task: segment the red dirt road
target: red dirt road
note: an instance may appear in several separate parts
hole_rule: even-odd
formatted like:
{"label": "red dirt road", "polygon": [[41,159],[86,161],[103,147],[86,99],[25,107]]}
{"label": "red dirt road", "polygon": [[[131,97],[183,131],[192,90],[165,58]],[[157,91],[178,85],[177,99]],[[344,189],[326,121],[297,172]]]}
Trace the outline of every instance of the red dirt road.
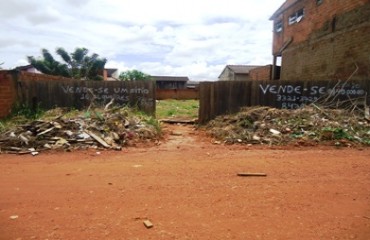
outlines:
{"label": "red dirt road", "polygon": [[[223,239],[370,239],[370,149],[307,148],[296,148],[276,149],[256,147],[215,145],[207,138],[186,126],[169,126],[166,131],[173,129],[173,133],[159,146],[128,148],[120,152],[106,151],[78,151],[71,153],[58,152],[42,153],[37,156],[0,155],[0,240],[52,239]],[[264,172],[268,177],[237,177],[237,172]],[[146,229],[142,222],[148,219],[154,224],[154,228]]]}

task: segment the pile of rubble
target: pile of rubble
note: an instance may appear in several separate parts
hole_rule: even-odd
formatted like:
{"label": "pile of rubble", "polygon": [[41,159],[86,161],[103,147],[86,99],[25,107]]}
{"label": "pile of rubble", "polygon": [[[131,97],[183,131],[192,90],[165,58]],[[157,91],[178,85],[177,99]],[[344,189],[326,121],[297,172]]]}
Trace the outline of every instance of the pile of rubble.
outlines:
{"label": "pile of rubble", "polygon": [[267,107],[253,107],[243,108],[238,114],[220,116],[208,123],[206,127],[208,133],[217,139],[216,143],[236,143],[257,144],[280,145],[285,145],[293,143],[303,145],[321,144],[326,143],[342,146],[361,145],[370,145],[370,120],[366,113],[356,114],[347,110],[333,109],[324,109],[314,105],[294,110],[286,110]]}
{"label": "pile of rubble", "polygon": [[140,141],[157,139],[160,135],[160,129],[156,120],[150,117],[134,114],[129,109],[123,108],[118,108],[106,111],[97,109],[90,111],[79,112],[77,111],[71,112],[58,108],[45,113],[41,119],[26,122],[15,126],[0,133],[0,152],[37,155],[41,151],[51,149],[63,149],[67,150],[93,148],[102,148],[119,150],[124,146]]}

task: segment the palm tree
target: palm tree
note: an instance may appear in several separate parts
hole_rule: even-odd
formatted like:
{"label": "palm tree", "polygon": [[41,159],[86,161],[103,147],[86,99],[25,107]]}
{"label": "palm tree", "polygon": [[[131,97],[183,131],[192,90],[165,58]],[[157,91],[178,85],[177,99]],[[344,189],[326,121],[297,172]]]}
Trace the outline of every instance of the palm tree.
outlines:
{"label": "palm tree", "polygon": [[38,70],[45,74],[61,76],[67,77],[71,77],[71,76],[68,71],[67,65],[66,64],[62,64],[55,60],[52,55],[51,55],[47,49],[42,49],[42,58],[44,59],[35,59],[34,57],[30,56],[28,58],[29,63]]}
{"label": "palm tree", "polygon": [[86,80],[100,80],[104,79],[100,75],[103,71],[107,60],[104,58],[99,58],[99,55],[95,53],[88,57],[88,49],[84,48],[76,48],[74,52],[70,54],[66,52],[63,48],[57,48],[56,52],[62,59],[65,63],[61,63],[55,60],[51,54],[45,49],[42,49],[42,59],[36,59],[33,57],[27,57],[30,64],[43,73],[48,74]]}

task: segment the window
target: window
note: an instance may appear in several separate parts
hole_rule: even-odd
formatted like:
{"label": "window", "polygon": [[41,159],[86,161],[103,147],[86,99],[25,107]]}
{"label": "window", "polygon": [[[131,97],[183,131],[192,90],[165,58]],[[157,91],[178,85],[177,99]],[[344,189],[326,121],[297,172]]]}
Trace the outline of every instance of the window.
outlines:
{"label": "window", "polygon": [[283,28],[283,23],[281,20],[275,23],[275,32],[280,33],[278,32],[282,32]]}
{"label": "window", "polygon": [[304,10],[303,8],[301,9],[289,16],[288,22],[290,26],[291,25],[295,23],[299,23],[302,19],[304,16]]}
{"label": "window", "polygon": [[324,1],[322,0],[316,0],[316,4],[319,5]]}

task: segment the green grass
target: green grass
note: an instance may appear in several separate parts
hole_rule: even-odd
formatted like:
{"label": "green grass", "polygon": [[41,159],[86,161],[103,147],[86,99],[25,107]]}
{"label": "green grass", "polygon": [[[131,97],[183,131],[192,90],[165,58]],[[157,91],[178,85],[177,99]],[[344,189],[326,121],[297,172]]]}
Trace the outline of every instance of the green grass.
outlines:
{"label": "green grass", "polygon": [[172,99],[168,100],[159,100],[156,104],[156,115],[157,119],[174,118],[178,118],[193,119],[198,117],[199,101],[200,100],[175,100]]}
{"label": "green grass", "polygon": [[27,105],[23,104],[22,105],[18,104],[14,106],[10,115],[0,120],[0,133],[1,133],[8,130],[17,125],[20,125],[25,123],[31,120],[35,120],[42,116],[46,112],[38,106],[35,107],[37,108],[33,108]]}

